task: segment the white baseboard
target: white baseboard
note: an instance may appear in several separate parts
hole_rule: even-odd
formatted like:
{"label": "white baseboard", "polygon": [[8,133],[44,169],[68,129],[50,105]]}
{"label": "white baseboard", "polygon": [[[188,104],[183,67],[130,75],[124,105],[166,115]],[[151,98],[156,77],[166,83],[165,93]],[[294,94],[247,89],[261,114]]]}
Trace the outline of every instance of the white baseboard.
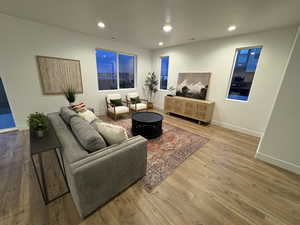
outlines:
{"label": "white baseboard", "polygon": [[244,133],[250,135],[258,137],[262,137],[263,133],[263,132],[256,131],[241,127],[231,124],[224,122],[214,120],[213,119],[212,124],[220,126],[224,128],[226,128],[236,131]]}
{"label": "white baseboard", "polygon": [[[258,137],[262,137],[263,133],[263,132],[256,131],[234,125],[224,122],[213,120],[212,123],[213,124],[221,127],[230,129],[236,131],[244,133],[250,135]],[[155,108],[162,111],[165,110],[158,105],[156,105]]]}
{"label": "white baseboard", "polygon": [[255,156],[255,158],[263,161],[270,164],[274,165],[292,172],[300,175],[300,166],[297,165],[286,161],[275,158],[269,155],[263,153],[257,152]]}

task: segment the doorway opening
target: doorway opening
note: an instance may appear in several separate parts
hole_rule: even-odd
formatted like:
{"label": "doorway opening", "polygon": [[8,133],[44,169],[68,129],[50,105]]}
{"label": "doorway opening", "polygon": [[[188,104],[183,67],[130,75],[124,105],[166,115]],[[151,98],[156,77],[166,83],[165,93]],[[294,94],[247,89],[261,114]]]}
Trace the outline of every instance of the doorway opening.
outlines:
{"label": "doorway opening", "polygon": [[0,132],[3,130],[8,130],[16,127],[15,123],[11,110],[7,97],[4,87],[1,77],[0,78]]}

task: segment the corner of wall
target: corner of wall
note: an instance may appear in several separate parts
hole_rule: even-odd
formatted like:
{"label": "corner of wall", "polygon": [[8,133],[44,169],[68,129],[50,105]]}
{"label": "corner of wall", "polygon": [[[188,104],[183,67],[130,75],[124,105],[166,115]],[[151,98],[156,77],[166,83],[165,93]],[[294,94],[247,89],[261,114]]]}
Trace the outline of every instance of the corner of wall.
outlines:
{"label": "corner of wall", "polygon": [[229,129],[243,133],[257,137],[261,137],[263,136],[263,132],[258,131],[254,130],[252,130],[238,126],[228,123],[220,121],[213,120],[212,123],[212,124],[225,128]]}
{"label": "corner of wall", "polygon": [[[268,138],[268,140],[263,136],[260,141],[255,157],[256,158],[265,162],[279,167],[295,173],[300,175],[300,166],[290,162],[274,157],[268,154],[263,153],[265,148],[266,148],[267,143],[274,145],[273,144],[274,137]],[[272,128],[271,130],[270,125],[272,122],[272,116],[274,113],[276,104],[277,104],[279,94],[285,78],[286,77],[288,72],[288,68],[295,50],[298,39],[299,41],[300,29],[300,25],[299,25],[290,51],[289,56],[286,63],[281,81],[277,92],[275,100],[272,106],[271,112],[269,116],[265,132],[272,132]],[[274,146],[269,146],[269,149],[275,149]],[[280,150],[279,148],[279,151],[284,152],[286,155],[286,151]]]}
{"label": "corner of wall", "polygon": [[279,167],[295,173],[300,175],[300,166],[297,165],[286,161],[282,160],[279,159],[263,153],[259,152],[257,152],[255,156],[255,158],[265,162]]}

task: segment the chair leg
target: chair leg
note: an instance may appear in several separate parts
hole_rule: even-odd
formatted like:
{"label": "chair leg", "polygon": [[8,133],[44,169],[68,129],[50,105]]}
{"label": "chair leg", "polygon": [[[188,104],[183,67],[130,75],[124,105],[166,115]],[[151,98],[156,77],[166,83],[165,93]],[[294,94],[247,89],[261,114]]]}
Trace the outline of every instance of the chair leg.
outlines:
{"label": "chair leg", "polygon": [[117,114],[114,114],[114,120],[117,120]]}

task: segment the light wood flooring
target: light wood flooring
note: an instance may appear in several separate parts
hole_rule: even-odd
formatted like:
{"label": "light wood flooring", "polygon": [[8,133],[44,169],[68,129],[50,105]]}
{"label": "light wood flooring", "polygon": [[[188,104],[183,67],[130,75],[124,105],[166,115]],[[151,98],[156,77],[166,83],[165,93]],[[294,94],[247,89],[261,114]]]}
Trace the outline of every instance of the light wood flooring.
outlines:
{"label": "light wood flooring", "polygon": [[[170,116],[165,116],[166,121],[194,133],[210,138],[209,142],[190,157],[170,176],[149,194],[138,183],[134,185],[84,220],[80,219],[69,194],[47,206],[44,205],[33,170],[29,155],[29,147],[28,132],[17,132],[0,134],[0,225],[7,225],[102,225],[191,225],[291,225],[300,225],[300,176],[295,175],[257,160],[254,157],[259,140],[258,138],[215,126],[201,126],[195,123]],[[47,169],[50,189],[55,192],[61,191],[65,188],[53,154],[48,152],[45,162]]]}

